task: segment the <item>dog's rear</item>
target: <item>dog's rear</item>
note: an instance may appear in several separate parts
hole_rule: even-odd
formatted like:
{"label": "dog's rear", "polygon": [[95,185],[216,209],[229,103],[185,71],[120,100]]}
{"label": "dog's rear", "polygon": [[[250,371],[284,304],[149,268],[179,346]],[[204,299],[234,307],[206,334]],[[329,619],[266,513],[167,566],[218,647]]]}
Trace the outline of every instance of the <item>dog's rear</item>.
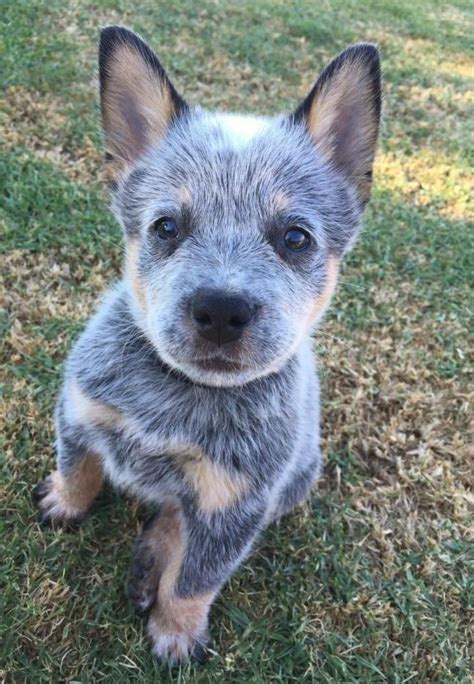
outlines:
{"label": "dog's rear", "polygon": [[83,517],[100,489],[103,473],[118,485],[162,507],[137,544],[129,591],[140,609],[151,610],[148,629],[156,655],[171,662],[182,661],[205,645],[208,610],[216,593],[248,551],[261,529],[305,498],[320,468],[318,387],[311,350],[311,335],[329,304],[336,285],[340,260],[356,239],[361,214],[369,197],[380,112],[380,74],[377,50],[366,43],[349,48],[327,67],[304,102],[293,114],[270,118],[210,113],[187,104],[172,85],[153,52],[137,36],[124,28],[111,26],[102,31],[100,53],[101,104],[107,153],[106,176],[113,195],[113,206],[127,239],[123,281],[109,296],[75,346],[68,362],[64,386],[58,405],[58,470],[42,485],[39,504],[45,519],[66,521]]}

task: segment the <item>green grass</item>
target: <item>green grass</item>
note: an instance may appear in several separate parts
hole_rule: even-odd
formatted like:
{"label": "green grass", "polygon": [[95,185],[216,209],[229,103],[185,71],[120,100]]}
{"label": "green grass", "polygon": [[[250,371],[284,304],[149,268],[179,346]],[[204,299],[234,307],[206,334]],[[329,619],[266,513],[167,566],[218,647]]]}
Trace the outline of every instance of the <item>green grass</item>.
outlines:
{"label": "green grass", "polygon": [[[1,69],[5,98],[1,118],[4,154],[0,162],[2,242],[0,274],[4,307],[1,318],[2,494],[0,593],[0,671],[6,682],[168,682],[469,682],[468,613],[471,599],[467,504],[470,468],[468,441],[470,317],[472,310],[472,170],[474,140],[472,102],[474,10],[467,0],[449,2],[376,0],[199,2],[106,0],[100,3],[22,0],[3,7],[4,41]],[[360,243],[348,260],[334,306],[315,344],[321,359],[324,393],[325,478],[309,504],[271,529],[216,602],[210,619],[214,654],[205,667],[188,666],[172,673],[152,661],[141,626],[125,597],[124,584],[133,539],[139,527],[137,507],[108,490],[78,534],[40,530],[30,498],[31,487],[50,471],[54,463],[52,413],[66,351],[88,317],[99,294],[120,272],[120,234],[107,209],[107,199],[100,186],[100,139],[95,88],[97,26],[113,22],[125,23],[143,33],[156,48],[177,84],[191,101],[217,107],[267,113],[295,107],[326,60],[353,40],[374,40],[381,45],[385,75],[385,115],[373,197]]]}

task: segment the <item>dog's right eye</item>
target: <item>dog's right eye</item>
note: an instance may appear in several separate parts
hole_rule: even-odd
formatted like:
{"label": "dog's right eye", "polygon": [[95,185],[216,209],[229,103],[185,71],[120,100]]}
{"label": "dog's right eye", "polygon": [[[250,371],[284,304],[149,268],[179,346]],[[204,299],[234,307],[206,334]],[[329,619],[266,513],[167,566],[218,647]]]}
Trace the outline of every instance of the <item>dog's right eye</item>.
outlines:
{"label": "dog's right eye", "polygon": [[158,219],[151,224],[151,228],[162,240],[176,239],[179,235],[178,227],[174,219],[167,217],[163,217]]}

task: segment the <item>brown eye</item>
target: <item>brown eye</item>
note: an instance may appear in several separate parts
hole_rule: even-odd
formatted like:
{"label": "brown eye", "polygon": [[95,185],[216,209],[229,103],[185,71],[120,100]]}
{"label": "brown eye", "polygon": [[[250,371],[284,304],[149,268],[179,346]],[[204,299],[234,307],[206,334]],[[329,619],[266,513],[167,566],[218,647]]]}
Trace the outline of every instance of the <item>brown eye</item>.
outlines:
{"label": "brown eye", "polygon": [[152,223],[151,228],[157,233],[160,238],[165,240],[178,238],[179,234],[178,228],[176,223],[173,218],[167,217],[162,217]]}
{"label": "brown eye", "polygon": [[307,232],[302,229],[298,227],[292,227],[285,233],[284,240],[285,244],[287,248],[293,251],[299,252],[305,250],[308,246],[310,242],[310,238]]}

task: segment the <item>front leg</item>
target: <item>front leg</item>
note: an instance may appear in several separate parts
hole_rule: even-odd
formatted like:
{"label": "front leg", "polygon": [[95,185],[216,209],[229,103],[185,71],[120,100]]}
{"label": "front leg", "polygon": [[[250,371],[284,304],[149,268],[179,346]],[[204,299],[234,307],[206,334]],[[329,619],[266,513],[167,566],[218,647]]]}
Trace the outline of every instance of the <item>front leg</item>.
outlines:
{"label": "front leg", "polygon": [[[58,468],[37,485],[33,493],[34,500],[39,510],[41,523],[46,524],[75,525],[82,522],[94,500],[102,488],[103,474],[101,462],[99,457],[79,445],[61,440],[61,448],[57,460]],[[63,458],[67,448],[67,459]]]}
{"label": "front leg", "polygon": [[101,417],[104,413],[102,406],[87,399],[75,383],[72,389],[66,385],[56,415],[57,455],[57,468],[36,487],[33,495],[40,512],[41,523],[74,525],[82,521],[102,488],[103,478],[102,462],[89,435],[96,426],[92,421]]}
{"label": "front leg", "polygon": [[132,596],[142,608],[152,605],[148,621],[147,630],[155,657],[172,665],[188,661],[190,655],[200,659],[204,656],[207,639],[207,626],[210,607],[220,588],[245,556],[263,523],[264,506],[261,501],[251,502],[247,501],[225,509],[209,513],[192,504],[166,504],[145,532],[137,545],[138,556],[133,564],[129,589]]}

